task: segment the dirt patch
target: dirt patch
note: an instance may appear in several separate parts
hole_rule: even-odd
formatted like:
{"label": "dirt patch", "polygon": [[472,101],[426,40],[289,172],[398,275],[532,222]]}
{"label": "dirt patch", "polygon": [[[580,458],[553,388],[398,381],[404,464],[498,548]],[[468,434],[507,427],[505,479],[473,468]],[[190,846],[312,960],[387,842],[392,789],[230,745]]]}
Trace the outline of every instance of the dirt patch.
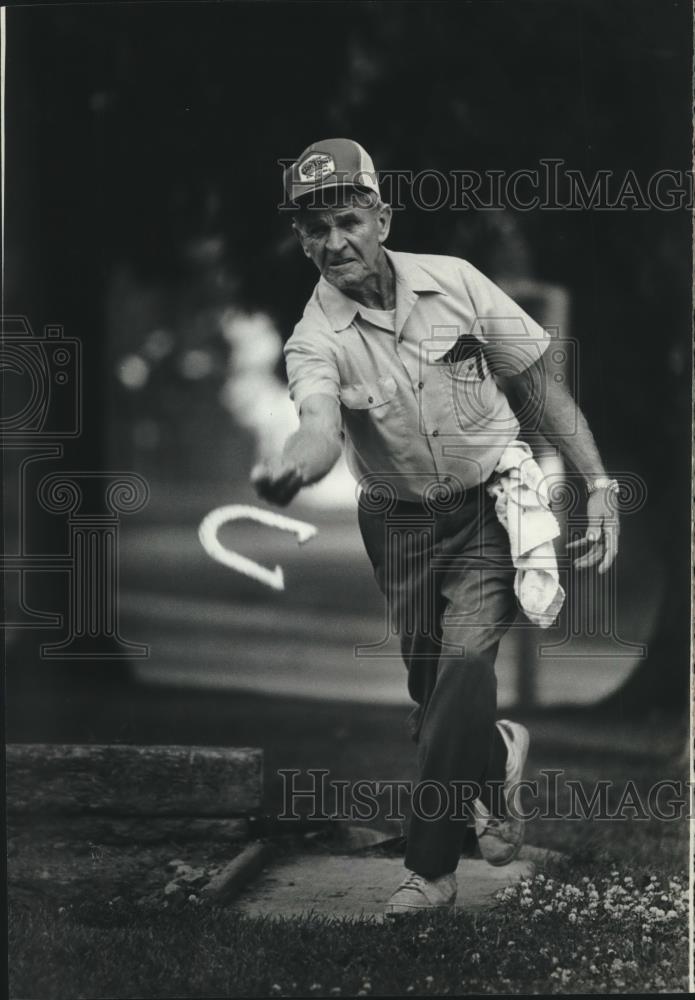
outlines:
{"label": "dirt patch", "polygon": [[69,832],[61,839],[47,837],[37,830],[8,831],[8,894],[14,903],[30,903],[40,897],[53,902],[58,910],[62,907],[76,914],[84,913],[92,924],[116,923],[136,906],[161,909],[198,905],[202,887],[243,850],[244,843],[207,842],[179,843],[174,841],[150,845],[136,844],[106,844],[70,837]]}

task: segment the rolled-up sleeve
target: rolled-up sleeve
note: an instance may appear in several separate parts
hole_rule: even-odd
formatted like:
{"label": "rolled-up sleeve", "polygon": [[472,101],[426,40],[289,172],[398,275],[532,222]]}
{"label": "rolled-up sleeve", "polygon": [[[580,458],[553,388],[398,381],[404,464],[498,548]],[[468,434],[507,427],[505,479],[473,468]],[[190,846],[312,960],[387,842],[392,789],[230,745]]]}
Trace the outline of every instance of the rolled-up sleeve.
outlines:
{"label": "rolled-up sleeve", "polygon": [[309,396],[319,393],[333,396],[339,403],[340,395],[340,377],[335,357],[330,346],[318,332],[314,336],[302,329],[300,324],[286,344],[284,350],[290,396],[299,414],[302,404]]}
{"label": "rolled-up sleeve", "polygon": [[512,299],[493,282],[465,260],[464,265],[464,278],[475,309],[476,318],[472,332],[483,342],[486,355],[500,374],[513,375],[525,370],[540,359],[550,343],[550,334],[534,320]]}

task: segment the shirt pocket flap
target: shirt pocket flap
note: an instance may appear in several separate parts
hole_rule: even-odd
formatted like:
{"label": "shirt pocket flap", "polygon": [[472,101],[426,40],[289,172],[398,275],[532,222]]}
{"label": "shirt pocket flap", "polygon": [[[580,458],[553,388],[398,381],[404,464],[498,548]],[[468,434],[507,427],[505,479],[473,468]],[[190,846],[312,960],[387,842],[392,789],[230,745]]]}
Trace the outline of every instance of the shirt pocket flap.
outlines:
{"label": "shirt pocket flap", "polygon": [[490,373],[482,351],[475,355],[464,360],[452,363],[448,363],[446,366],[451,377],[458,381],[469,382],[479,382],[486,378]]}
{"label": "shirt pocket flap", "polygon": [[393,399],[397,391],[397,384],[394,378],[390,376],[385,376],[373,382],[345,385],[340,388],[340,397],[343,405],[352,410],[368,410],[383,405]]}

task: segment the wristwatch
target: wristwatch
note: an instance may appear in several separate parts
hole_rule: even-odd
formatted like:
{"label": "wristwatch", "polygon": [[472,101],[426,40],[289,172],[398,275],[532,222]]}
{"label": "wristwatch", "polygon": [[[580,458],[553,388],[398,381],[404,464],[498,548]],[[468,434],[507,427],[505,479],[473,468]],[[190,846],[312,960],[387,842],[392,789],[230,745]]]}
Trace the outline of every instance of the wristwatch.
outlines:
{"label": "wristwatch", "polygon": [[620,490],[620,486],[617,480],[604,476],[589,480],[588,480],[586,485],[587,491],[587,495],[590,496],[595,492],[602,489],[606,489],[613,493],[617,494]]}

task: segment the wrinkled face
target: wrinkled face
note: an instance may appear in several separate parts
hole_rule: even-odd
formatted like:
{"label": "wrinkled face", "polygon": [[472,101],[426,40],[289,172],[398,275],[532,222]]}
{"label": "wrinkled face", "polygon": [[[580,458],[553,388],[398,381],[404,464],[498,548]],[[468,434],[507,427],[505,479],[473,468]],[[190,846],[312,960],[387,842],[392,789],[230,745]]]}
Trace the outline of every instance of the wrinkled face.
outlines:
{"label": "wrinkled face", "polygon": [[358,289],[371,276],[377,273],[381,247],[389,234],[391,211],[388,205],[366,206],[365,199],[353,195],[346,198],[342,203],[329,207],[315,206],[301,211],[293,223],[305,255],[313,261],[323,277],[333,285],[348,294]]}

